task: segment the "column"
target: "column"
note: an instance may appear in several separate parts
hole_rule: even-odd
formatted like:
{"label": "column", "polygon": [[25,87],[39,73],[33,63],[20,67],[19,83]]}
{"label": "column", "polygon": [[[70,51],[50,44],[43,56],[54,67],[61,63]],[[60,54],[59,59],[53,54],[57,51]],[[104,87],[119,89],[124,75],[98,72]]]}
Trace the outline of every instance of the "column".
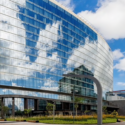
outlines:
{"label": "column", "polygon": [[12,115],[14,118],[15,114],[15,98],[12,98]]}
{"label": "column", "polygon": [[[3,100],[3,98],[1,98],[1,107],[4,105]],[[3,118],[3,112],[1,108],[1,112],[0,116],[1,114],[1,118]]]}
{"label": "column", "polygon": [[62,102],[62,111],[64,111],[64,102]]}
{"label": "column", "polygon": [[34,110],[37,111],[39,110],[39,100],[38,99],[34,99]]}
{"label": "column", "polygon": [[28,109],[28,99],[26,98],[24,98],[24,109]]}

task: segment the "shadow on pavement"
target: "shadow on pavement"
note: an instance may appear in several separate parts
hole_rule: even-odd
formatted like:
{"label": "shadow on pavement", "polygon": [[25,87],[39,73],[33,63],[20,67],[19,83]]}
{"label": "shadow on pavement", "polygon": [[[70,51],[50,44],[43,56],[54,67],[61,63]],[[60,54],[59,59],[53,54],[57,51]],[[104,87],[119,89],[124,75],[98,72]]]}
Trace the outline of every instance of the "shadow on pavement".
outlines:
{"label": "shadow on pavement", "polygon": [[15,122],[10,122],[2,121],[4,122],[0,122],[1,123],[6,123],[4,124],[9,123],[17,123]]}

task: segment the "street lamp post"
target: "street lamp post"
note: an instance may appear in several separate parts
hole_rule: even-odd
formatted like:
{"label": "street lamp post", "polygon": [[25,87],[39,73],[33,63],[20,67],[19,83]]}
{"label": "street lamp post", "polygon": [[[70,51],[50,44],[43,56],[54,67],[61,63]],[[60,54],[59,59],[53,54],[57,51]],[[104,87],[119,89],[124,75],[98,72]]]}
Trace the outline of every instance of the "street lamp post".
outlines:
{"label": "street lamp post", "polygon": [[75,85],[71,85],[73,86],[72,94],[74,95],[72,95],[73,99],[73,123],[74,125],[75,117],[75,105],[74,107],[75,99],[75,91],[76,93],[75,89]]}
{"label": "street lamp post", "polygon": [[55,120],[55,100],[53,103],[53,124]]}
{"label": "street lamp post", "polygon": [[73,87],[73,123],[74,125],[75,115],[74,105],[74,101],[75,89],[75,84]]}
{"label": "street lamp post", "polygon": [[86,78],[90,79],[96,84],[97,88],[97,93],[98,91],[97,98],[97,108],[98,120],[98,124],[96,125],[102,125],[102,87],[99,81],[94,77],[90,75],[82,75],[70,74],[66,74],[62,76],[69,77],[73,77],[82,78]]}

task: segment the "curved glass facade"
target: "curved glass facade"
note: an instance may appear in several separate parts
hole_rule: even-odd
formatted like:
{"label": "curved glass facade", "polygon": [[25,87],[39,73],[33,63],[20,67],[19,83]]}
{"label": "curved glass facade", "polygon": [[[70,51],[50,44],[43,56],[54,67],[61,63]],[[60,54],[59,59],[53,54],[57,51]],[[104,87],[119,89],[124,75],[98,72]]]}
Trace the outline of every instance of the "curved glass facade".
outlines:
{"label": "curved glass facade", "polygon": [[[85,23],[69,12],[63,7],[57,4],[52,0],[0,0],[0,85],[12,86],[16,86],[28,88],[33,88],[38,89],[55,91],[59,92],[72,93],[72,85],[75,85],[76,94],[86,96],[96,97],[96,87],[93,82],[89,79],[85,79],[69,78],[63,77],[63,74],[73,73],[78,74],[85,74],[92,75],[98,79],[102,85],[103,89],[103,95],[105,99],[105,93],[113,90],[113,62],[112,53],[110,48],[103,38],[95,32]],[[8,95],[12,94],[16,95],[26,95],[46,98],[50,98],[62,100],[71,100],[70,96],[59,95],[55,94],[36,93],[32,92],[20,91],[5,89],[1,89],[0,95]]]}

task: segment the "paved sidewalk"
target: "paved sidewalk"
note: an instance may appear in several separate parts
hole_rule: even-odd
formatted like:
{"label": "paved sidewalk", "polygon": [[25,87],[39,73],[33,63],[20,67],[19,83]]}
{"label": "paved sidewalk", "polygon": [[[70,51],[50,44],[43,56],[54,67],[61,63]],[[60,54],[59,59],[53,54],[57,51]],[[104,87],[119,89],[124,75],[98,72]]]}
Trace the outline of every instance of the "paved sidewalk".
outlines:
{"label": "paved sidewalk", "polygon": [[[0,125],[49,125],[51,124],[49,124],[37,123],[21,122],[0,122]],[[103,124],[106,125],[125,125],[125,122],[120,122],[122,123],[117,123],[107,124]],[[56,124],[52,124],[51,125],[55,125]],[[59,125],[59,124],[58,123],[58,125]],[[66,125],[66,124],[65,123],[65,125]],[[68,123],[68,125],[69,125],[69,124]],[[74,123],[74,125],[75,125],[75,124]],[[88,125],[88,124],[87,123],[87,125]]]}

